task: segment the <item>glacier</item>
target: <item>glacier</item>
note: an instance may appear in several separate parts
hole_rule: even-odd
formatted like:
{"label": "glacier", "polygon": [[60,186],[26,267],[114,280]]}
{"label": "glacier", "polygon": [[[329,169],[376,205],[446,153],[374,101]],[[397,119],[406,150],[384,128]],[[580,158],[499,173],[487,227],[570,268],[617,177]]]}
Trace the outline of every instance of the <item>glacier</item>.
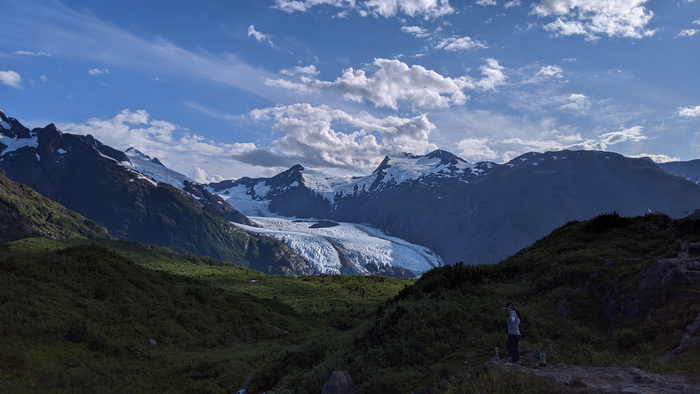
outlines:
{"label": "glacier", "polygon": [[370,226],[352,223],[332,222],[309,219],[298,220],[293,218],[248,216],[260,227],[235,224],[240,228],[250,233],[271,237],[283,242],[308,262],[319,274],[344,274],[367,275],[372,273],[371,265],[381,268],[392,267],[403,267],[417,276],[435,267],[443,265],[442,259],[429,249],[386,234],[380,230]]}

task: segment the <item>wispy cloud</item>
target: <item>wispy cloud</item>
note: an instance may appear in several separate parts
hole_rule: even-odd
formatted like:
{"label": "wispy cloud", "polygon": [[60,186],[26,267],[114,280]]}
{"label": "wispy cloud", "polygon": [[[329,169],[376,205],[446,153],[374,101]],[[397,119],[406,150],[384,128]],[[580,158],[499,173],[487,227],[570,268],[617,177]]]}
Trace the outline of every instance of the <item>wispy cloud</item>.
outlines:
{"label": "wispy cloud", "polygon": [[108,74],[111,72],[107,69],[99,69],[96,68],[88,70],[88,73],[91,75],[97,75]]}
{"label": "wispy cloud", "polygon": [[264,34],[260,32],[255,29],[254,25],[250,25],[248,29],[248,36],[251,37],[255,38],[259,43],[266,42],[270,44],[270,45],[274,47],[274,45],[270,39]]}
{"label": "wispy cloud", "polygon": [[700,32],[700,29],[684,29],[675,36],[675,38],[682,37],[688,37],[693,36],[698,33]]}
{"label": "wispy cloud", "polygon": [[401,30],[405,33],[411,34],[419,38],[422,38],[429,37],[429,33],[425,28],[418,26],[402,26]]}
{"label": "wispy cloud", "polygon": [[184,78],[193,78],[205,80],[238,88],[274,99],[275,95],[259,82],[264,78],[274,75],[251,66],[230,54],[220,56],[202,51],[194,52],[175,45],[162,38],[144,39],[89,14],[84,14],[73,10],[57,2],[52,1],[50,5],[30,0],[4,2],[3,7],[11,7],[14,18],[14,29],[5,29],[0,37],[0,44],[13,44],[19,42],[30,48],[41,48],[42,52],[65,58],[77,58],[92,61],[97,61],[101,64],[108,65],[110,69],[118,67],[161,76],[172,75]]}
{"label": "wispy cloud", "polygon": [[14,55],[33,56],[43,56],[50,57],[51,53],[43,51],[38,52],[24,51],[17,51],[13,53]]}

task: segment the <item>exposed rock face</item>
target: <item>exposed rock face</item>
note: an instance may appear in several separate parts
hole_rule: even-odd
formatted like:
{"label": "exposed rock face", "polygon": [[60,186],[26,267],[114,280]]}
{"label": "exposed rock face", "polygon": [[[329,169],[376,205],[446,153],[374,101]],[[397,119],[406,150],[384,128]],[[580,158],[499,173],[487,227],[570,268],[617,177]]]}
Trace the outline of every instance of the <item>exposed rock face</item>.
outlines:
{"label": "exposed rock face", "polygon": [[[700,282],[700,260],[687,257],[687,251],[684,257],[674,258],[670,259],[666,258],[659,258],[640,274],[638,285],[639,292],[661,288],[665,288],[671,286],[682,286]],[[678,255],[683,255],[683,251]]]}
{"label": "exposed rock face", "polygon": [[347,371],[334,371],[331,375],[329,379],[323,386],[322,390],[322,394],[351,394],[355,393],[355,385],[350,375]]}

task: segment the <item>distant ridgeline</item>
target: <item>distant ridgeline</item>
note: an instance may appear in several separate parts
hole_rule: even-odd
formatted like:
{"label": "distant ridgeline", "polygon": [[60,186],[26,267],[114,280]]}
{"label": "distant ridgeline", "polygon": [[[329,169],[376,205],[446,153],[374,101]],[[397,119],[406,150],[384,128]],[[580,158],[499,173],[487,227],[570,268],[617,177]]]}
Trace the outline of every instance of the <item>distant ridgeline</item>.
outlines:
{"label": "distant ridgeline", "polygon": [[[283,244],[284,236],[254,237],[234,225],[257,226],[245,215],[262,216],[266,213],[300,219],[312,219],[320,223],[344,222],[369,225],[415,245],[423,246],[445,263],[492,264],[507,258],[569,221],[588,219],[607,212],[616,212],[625,217],[660,212],[677,219],[700,207],[700,186],[696,182],[700,161],[657,165],[650,160],[628,158],[615,153],[596,151],[567,151],[524,154],[502,165],[490,162],[469,163],[448,152],[439,150],[423,156],[400,154],[387,156],[372,174],[360,177],[337,178],[296,165],[272,178],[245,178],[201,185],[133,149],[123,152],[105,145],[91,137],[63,133],[52,124],[29,131],[16,120],[0,113],[0,168],[10,179],[21,183],[98,223],[115,238],[169,247],[176,251],[199,253],[275,274],[304,275],[320,273],[311,262],[300,257],[294,243]],[[353,254],[329,246],[336,259]],[[374,272],[395,272],[394,267],[378,267]],[[370,272],[368,262],[363,271]]]}

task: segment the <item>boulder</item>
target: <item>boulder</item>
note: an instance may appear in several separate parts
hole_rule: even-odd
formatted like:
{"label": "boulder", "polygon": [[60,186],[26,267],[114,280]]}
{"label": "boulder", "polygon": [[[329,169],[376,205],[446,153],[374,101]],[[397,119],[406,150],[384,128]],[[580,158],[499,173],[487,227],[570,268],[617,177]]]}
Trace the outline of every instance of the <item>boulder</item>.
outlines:
{"label": "boulder", "polygon": [[350,375],[347,371],[333,371],[329,379],[323,386],[322,390],[322,394],[351,394],[355,393],[355,385]]}

